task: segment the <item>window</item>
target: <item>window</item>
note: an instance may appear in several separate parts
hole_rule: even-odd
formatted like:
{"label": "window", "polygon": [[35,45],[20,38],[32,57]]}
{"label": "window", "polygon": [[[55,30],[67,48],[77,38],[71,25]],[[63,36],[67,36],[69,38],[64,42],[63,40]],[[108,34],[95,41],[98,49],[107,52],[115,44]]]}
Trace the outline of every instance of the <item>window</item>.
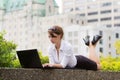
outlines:
{"label": "window", "polygon": [[111,24],[107,24],[106,27],[112,27],[112,25]]}
{"label": "window", "polygon": [[88,15],[97,15],[99,13],[97,12],[92,12],[88,13]]}
{"label": "window", "polygon": [[78,45],[78,39],[74,39],[74,45]]}
{"label": "window", "polygon": [[120,16],[115,16],[114,18],[115,20],[120,19]]}
{"label": "window", "polygon": [[76,37],[78,36],[78,32],[76,30],[74,33],[75,38]]}
{"label": "window", "polygon": [[80,16],[85,16],[84,12],[83,14],[80,14]]}
{"label": "window", "polygon": [[73,19],[71,19],[71,23],[73,23]]}
{"label": "window", "polygon": [[104,3],[100,6],[103,7],[111,6],[113,4],[111,2],[108,2]]}
{"label": "window", "polygon": [[103,40],[99,40],[101,41],[98,43],[103,44]]}
{"label": "window", "polygon": [[78,11],[79,9],[80,8],[76,7],[75,10]]}
{"label": "window", "polygon": [[69,41],[72,45],[72,40],[70,40]]}
{"label": "window", "polygon": [[118,24],[114,24],[114,27],[120,27],[120,26],[119,22]]}
{"label": "window", "polygon": [[81,23],[83,26],[84,22],[83,19]]}
{"label": "window", "polygon": [[110,55],[111,55],[111,52],[107,53]]}
{"label": "window", "polygon": [[73,8],[71,8],[70,11],[73,11]]}
{"label": "window", "polygon": [[109,35],[109,40],[111,40],[111,37]]}
{"label": "window", "polygon": [[97,22],[99,20],[97,19],[92,19],[87,21],[90,23],[91,22]]}
{"label": "window", "polygon": [[68,37],[72,37],[72,32],[68,32]]}
{"label": "window", "polygon": [[120,8],[118,9],[114,9],[114,11],[115,13],[120,12]]}
{"label": "window", "polygon": [[109,48],[111,48],[111,44],[109,44]]}
{"label": "window", "polygon": [[116,33],[116,38],[119,38],[119,33]]}
{"label": "window", "polygon": [[98,49],[101,50],[99,51],[103,53],[103,48]]}
{"label": "window", "polygon": [[111,10],[103,10],[105,11],[101,11],[101,14],[111,13]]}
{"label": "window", "polygon": [[78,53],[78,48],[76,46],[74,49],[75,54],[76,53]]}
{"label": "window", "polygon": [[107,17],[105,18],[101,18],[101,21],[106,21],[111,20],[111,17]]}
{"label": "window", "polygon": [[79,20],[77,20],[76,23],[79,24]]}
{"label": "window", "polygon": [[103,31],[99,31],[99,34],[102,35],[103,35]]}

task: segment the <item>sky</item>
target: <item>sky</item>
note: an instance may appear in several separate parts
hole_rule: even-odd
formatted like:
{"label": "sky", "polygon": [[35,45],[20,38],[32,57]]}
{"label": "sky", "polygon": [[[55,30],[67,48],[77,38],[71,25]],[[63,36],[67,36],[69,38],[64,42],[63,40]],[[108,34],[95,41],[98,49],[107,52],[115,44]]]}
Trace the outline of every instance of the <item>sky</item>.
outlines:
{"label": "sky", "polygon": [[62,11],[62,7],[61,9],[62,5],[62,0],[56,0],[57,3],[59,7],[59,11],[61,14]]}

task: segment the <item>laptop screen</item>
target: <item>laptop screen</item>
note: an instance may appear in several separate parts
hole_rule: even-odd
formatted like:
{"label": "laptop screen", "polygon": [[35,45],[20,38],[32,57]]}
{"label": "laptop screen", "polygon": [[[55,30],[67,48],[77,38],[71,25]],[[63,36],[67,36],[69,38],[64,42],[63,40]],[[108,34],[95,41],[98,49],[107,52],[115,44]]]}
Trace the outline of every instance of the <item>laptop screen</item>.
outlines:
{"label": "laptop screen", "polygon": [[23,68],[42,68],[41,60],[40,60],[37,49],[32,49],[30,50],[25,50],[17,51],[17,55],[19,60],[22,67]]}

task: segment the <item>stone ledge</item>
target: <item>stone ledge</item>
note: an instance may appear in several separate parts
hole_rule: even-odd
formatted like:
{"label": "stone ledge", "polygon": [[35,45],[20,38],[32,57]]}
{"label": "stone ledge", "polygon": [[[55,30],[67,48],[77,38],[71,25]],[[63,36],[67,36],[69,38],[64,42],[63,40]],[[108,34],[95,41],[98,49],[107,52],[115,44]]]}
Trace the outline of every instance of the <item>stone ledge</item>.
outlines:
{"label": "stone ledge", "polygon": [[112,72],[96,71],[85,70],[75,69],[27,69],[19,68],[15,69],[7,68],[0,68],[0,80],[120,80],[120,72]]}

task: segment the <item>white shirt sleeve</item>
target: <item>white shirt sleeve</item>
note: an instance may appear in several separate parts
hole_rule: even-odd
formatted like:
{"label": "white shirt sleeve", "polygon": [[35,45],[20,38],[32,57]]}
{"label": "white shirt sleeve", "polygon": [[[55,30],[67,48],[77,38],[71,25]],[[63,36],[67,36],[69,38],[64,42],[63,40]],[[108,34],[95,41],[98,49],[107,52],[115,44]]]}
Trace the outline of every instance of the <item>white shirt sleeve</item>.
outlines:
{"label": "white shirt sleeve", "polygon": [[76,59],[74,55],[73,56],[73,51],[72,46],[68,46],[70,47],[68,49],[64,51],[64,56],[60,64],[63,66],[64,69],[66,66],[73,67],[76,65],[76,60],[75,62]]}
{"label": "white shirt sleeve", "polygon": [[64,56],[60,64],[61,64],[64,69],[67,65],[70,59],[70,56]]}
{"label": "white shirt sleeve", "polygon": [[50,64],[54,64],[55,62],[54,61],[54,57],[53,57],[51,48],[49,46],[48,50],[49,58],[49,62]]}

